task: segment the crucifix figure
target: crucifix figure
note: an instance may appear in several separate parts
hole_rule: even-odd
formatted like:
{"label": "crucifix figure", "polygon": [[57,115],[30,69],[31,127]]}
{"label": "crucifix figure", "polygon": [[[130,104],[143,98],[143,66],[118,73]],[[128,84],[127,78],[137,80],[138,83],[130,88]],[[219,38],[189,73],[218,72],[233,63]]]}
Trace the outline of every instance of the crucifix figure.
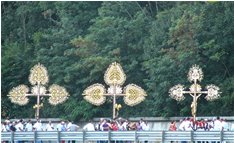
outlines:
{"label": "crucifix figure", "polygon": [[197,105],[197,101],[200,96],[204,94],[206,94],[205,100],[211,101],[219,98],[220,96],[219,87],[218,87],[214,85],[210,85],[206,86],[207,91],[202,91],[202,89],[200,85],[197,83],[203,79],[203,73],[200,67],[196,65],[195,65],[190,68],[188,75],[188,80],[194,83],[190,86],[189,90],[190,89],[189,91],[185,91],[184,88],[184,86],[179,84],[173,87],[169,90],[170,96],[172,98],[178,101],[181,101],[185,99],[184,95],[182,94],[188,94],[192,96],[193,100],[191,106],[191,110],[194,120],[196,120]]}
{"label": "crucifix figure", "polygon": [[27,104],[29,100],[28,97],[31,96],[36,97],[37,99],[37,104],[32,107],[36,109],[35,116],[36,117],[34,118],[39,119],[39,116],[40,108],[42,108],[44,103],[40,104],[40,98],[44,96],[48,96],[49,98],[49,103],[53,105],[58,105],[56,104],[62,103],[67,99],[69,95],[64,87],[54,84],[51,86],[50,87],[48,91],[46,90],[45,86],[48,82],[49,76],[48,78],[47,70],[44,66],[39,63],[32,68],[30,72],[29,79],[30,82],[33,86],[31,90],[31,93],[29,93],[29,88],[25,85],[20,85],[16,87],[13,88],[9,93],[9,95],[8,95],[11,100],[11,102],[21,105],[23,105]]}
{"label": "crucifix figure", "polygon": [[106,99],[106,97],[112,97],[113,101],[113,119],[117,118],[116,117],[116,109],[118,112],[121,107],[121,105],[116,104],[116,97],[122,96],[124,99],[124,101],[127,105],[132,106],[138,104],[144,100],[147,95],[145,91],[140,87],[134,84],[128,84],[123,90],[121,86],[125,83],[126,77],[126,76],[120,64],[119,64],[115,62],[110,65],[106,71],[104,76],[104,80],[107,85],[109,85],[109,87],[106,93],[106,91],[105,87],[101,84],[97,83],[90,86],[85,89],[82,95],[84,95],[84,99],[93,104],[97,106],[98,106],[104,103]]}

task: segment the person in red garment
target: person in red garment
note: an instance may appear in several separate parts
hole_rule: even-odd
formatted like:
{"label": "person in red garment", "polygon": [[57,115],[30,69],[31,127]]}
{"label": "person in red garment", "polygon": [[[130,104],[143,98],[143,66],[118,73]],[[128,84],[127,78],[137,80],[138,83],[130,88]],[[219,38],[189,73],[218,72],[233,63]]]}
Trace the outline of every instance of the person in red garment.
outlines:
{"label": "person in red garment", "polygon": [[176,131],[177,129],[176,125],[176,121],[172,120],[174,121],[171,121],[171,123],[169,127],[169,131]]}

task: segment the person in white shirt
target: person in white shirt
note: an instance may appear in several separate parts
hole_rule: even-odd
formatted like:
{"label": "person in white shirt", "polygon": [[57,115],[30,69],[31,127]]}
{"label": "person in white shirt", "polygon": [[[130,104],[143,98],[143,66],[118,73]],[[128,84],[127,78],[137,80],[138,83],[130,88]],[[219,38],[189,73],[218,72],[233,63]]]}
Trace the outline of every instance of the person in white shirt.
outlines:
{"label": "person in white shirt", "polygon": [[89,123],[84,126],[83,129],[83,130],[88,131],[95,131],[95,129],[94,125],[90,120]]}
{"label": "person in white shirt", "polygon": [[121,125],[120,129],[126,131],[127,130],[128,122],[129,124],[128,120],[124,120]]}
{"label": "person in white shirt", "polygon": [[57,130],[60,131],[66,131],[65,122],[64,121],[60,121],[62,122],[57,125]]}
{"label": "person in white shirt", "polygon": [[44,130],[49,131],[54,131],[54,127],[52,123],[51,122],[50,120],[49,122],[46,126],[46,129]]}
{"label": "person in white shirt", "polygon": [[1,126],[1,132],[3,132],[7,131],[4,123],[2,121]]}
{"label": "person in white shirt", "polygon": [[23,126],[22,121],[24,120],[20,119],[22,120],[19,120],[15,126],[17,132],[18,131],[23,131]]}
{"label": "person in white shirt", "polygon": [[181,120],[180,121],[179,130],[181,131],[185,131],[185,119]]}
{"label": "person in white shirt", "polygon": [[72,126],[72,122],[70,120],[66,127],[66,130],[68,131],[72,130],[69,128]]}
{"label": "person in white shirt", "polygon": [[212,130],[217,131],[222,131],[222,124],[219,117],[217,117],[217,118],[214,122],[214,129]]}
{"label": "person in white shirt", "polygon": [[221,122],[223,131],[228,131],[228,124],[225,119],[221,119]]}
{"label": "person in white shirt", "polygon": [[33,126],[34,131],[43,131],[41,121],[37,120],[37,121]]}
{"label": "person in white shirt", "polygon": [[192,123],[189,118],[185,118],[187,119],[184,121],[184,130],[187,131],[193,131]]}
{"label": "person in white shirt", "polygon": [[142,130],[145,131],[149,131],[150,129],[149,125],[147,121],[145,121],[143,125],[142,123]]}
{"label": "person in white shirt", "polygon": [[10,130],[11,123],[9,122],[5,122],[5,127],[7,132],[8,130],[8,132],[12,130]]}
{"label": "person in white shirt", "polygon": [[142,118],[140,121],[140,126],[143,131],[146,126],[146,124],[144,120]]}
{"label": "person in white shirt", "polygon": [[25,131],[31,131],[29,132],[33,131],[33,128],[31,120],[29,120],[25,127]]}

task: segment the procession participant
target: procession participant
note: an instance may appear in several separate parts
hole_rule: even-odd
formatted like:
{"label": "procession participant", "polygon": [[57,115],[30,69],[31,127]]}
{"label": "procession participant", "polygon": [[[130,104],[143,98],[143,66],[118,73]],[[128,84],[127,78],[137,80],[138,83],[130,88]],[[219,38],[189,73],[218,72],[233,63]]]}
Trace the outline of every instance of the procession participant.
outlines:
{"label": "procession participant", "polygon": [[25,131],[31,131],[29,132],[33,131],[33,126],[31,120],[29,119],[25,127]]}
{"label": "procession participant", "polygon": [[169,126],[169,131],[176,131],[177,129],[176,125],[176,121],[172,120],[174,121],[171,121],[171,124]]}
{"label": "procession participant", "polygon": [[43,131],[42,126],[42,124],[40,120],[38,118],[36,122],[33,126],[33,130],[36,131]]}
{"label": "procession participant", "polygon": [[95,129],[94,125],[91,120],[88,121],[90,122],[86,124],[83,128],[83,130],[88,131],[95,131]]}
{"label": "procession participant", "polygon": [[45,130],[48,131],[54,131],[54,126],[50,120],[46,126]]}

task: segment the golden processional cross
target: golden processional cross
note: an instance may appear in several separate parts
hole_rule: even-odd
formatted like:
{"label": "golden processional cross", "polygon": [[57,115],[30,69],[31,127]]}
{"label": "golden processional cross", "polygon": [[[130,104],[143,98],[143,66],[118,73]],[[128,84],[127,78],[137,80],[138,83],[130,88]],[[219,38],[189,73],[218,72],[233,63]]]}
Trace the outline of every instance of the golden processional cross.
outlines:
{"label": "golden processional cross", "polygon": [[51,85],[48,91],[46,89],[44,85],[46,85],[48,82],[49,78],[47,73],[47,69],[42,65],[40,63],[36,65],[30,70],[29,80],[31,84],[33,86],[31,89],[31,93],[29,93],[29,88],[25,85],[20,85],[16,87],[13,88],[9,93],[9,95],[8,95],[11,100],[11,102],[21,105],[23,105],[27,104],[29,100],[28,97],[31,96],[37,97],[37,104],[32,107],[36,109],[35,119],[39,119],[39,111],[42,106],[43,108],[43,104],[44,103],[40,104],[40,97],[43,96],[48,96],[49,98],[49,103],[53,105],[58,105],[56,104],[62,103],[67,99],[69,95],[65,88],[55,84]]}
{"label": "golden processional cross", "polygon": [[85,89],[82,95],[84,95],[84,99],[93,104],[97,106],[103,104],[108,96],[113,97],[113,119],[117,118],[116,117],[116,109],[119,110],[120,106],[116,104],[116,97],[118,96],[122,96],[124,97],[124,101],[127,105],[132,106],[138,104],[144,100],[147,95],[145,91],[140,87],[134,84],[128,84],[123,90],[121,86],[125,83],[126,77],[126,76],[120,64],[119,64],[115,62],[110,65],[106,71],[104,76],[104,80],[107,85],[109,85],[109,87],[106,93],[106,91],[105,87],[101,84],[97,83],[90,86]]}
{"label": "golden processional cross", "polygon": [[190,86],[189,90],[190,89],[189,91],[185,91],[184,88],[184,86],[179,84],[173,87],[169,90],[170,96],[172,98],[178,101],[181,101],[185,99],[186,98],[182,95],[184,94],[188,94],[192,96],[193,100],[192,104],[191,105],[191,110],[194,121],[196,120],[197,102],[198,98],[203,94],[207,94],[205,98],[206,100],[211,101],[219,98],[220,96],[219,87],[218,87],[214,85],[210,85],[206,86],[207,91],[203,91],[200,89],[202,89],[200,85],[199,86],[198,81],[201,81],[203,78],[203,73],[200,67],[196,65],[195,65],[190,68],[188,75],[188,80],[194,83]]}

